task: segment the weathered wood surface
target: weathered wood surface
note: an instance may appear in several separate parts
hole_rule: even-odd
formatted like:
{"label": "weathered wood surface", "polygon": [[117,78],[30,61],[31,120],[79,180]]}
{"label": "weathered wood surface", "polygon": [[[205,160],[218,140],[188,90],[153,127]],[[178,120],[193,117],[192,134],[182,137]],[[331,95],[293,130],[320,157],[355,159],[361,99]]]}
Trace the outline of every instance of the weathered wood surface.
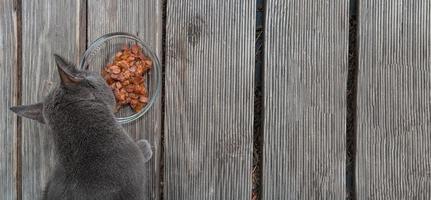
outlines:
{"label": "weathered wood surface", "polygon": [[[158,56],[161,60],[162,50],[162,0],[135,0],[126,2],[114,0],[88,0],[88,38],[89,44],[97,38],[107,33],[114,32],[127,32],[139,36]],[[147,139],[153,147],[153,157],[148,164],[148,169],[142,169],[147,171],[149,179],[145,188],[146,195],[148,199],[159,199],[160,183],[160,161],[161,129],[161,97],[159,97],[157,102],[153,106],[150,111],[134,123],[123,125],[135,140],[142,139]]]}
{"label": "weathered wood surface", "polygon": [[427,0],[404,1],[400,0],[362,0],[359,6],[359,61],[357,114],[357,165],[356,170],[358,199],[431,199],[431,193],[431,88],[431,79],[430,75],[431,63],[430,55],[431,51],[431,2]]}
{"label": "weathered wood surface", "polygon": [[345,179],[346,145],[346,83],[348,68],[348,1],[340,0],[329,1],[319,0],[267,0],[266,15],[264,85],[264,136],[263,159],[263,199],[269,200],[276,199],[345,199],[346,193]]}
{"label": "weathered wood surface", "polygon": [[187,2],[181,1],[167,1],[167,10],[166,39],[165,114],[164,195],[165,199],[227,199],[251,199],[251,177],[253,122],[255,30],[255,0],[210,1],[192,0]]}
{"label": "weathered wood surface", "polygon": [[[26,0],[22,0],[22,104],[31,104],[41,101],[48,91],[50,87],[50,82],[58,82],[58,74],[56,70],[54,59],[52,55],[56,53],[72,61],[77,62],[79,56],[80,36],[80,11],[83,2],[77,1],[56,1],[42,0],[38,1]],[[23,183],[22,187],[24,200],[37,199],[40,197],[52,170],[54,158],[53,151],[52,139],[48,130],[45,126],[33,121],[26,119],[22,119],[22,171]]]}
{"label": "weathered wood surface", "polygon": [[0,199],[12,200],[17,198],[17,181],[16,177],[17,173],[17,117],[9,110],[10,107],[16,105],[18,100],[17,91],[17,85],[18,83],[16,79],[18,66],[16,60],[17,62],[17,14],[12,0],[4,0],[0,2],[0,89],[1,87],[0,104]]}

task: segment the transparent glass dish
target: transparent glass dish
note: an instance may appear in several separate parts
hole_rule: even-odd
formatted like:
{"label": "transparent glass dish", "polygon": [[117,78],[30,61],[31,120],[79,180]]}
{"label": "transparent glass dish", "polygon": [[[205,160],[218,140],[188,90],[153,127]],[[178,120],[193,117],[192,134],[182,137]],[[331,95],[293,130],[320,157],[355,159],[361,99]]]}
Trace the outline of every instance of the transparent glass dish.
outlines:
{"label": "transparent glass dish", "polygon": [[126,45],[136,44],[140,46],[145,56],[151,59],[153,64],[152,69],[144,75],[145,85],[148,91],[149,97],[149,102],[138,112],[133,111],[129,106],[122,107],[115,115],[118,122],[123,124],[135,121],[149,111],[154,104],[160,93],[161,87],[161,65],[155,53],[148,48],[143,41],[131,34],[119,32],[115,32],[104,35],[95,40],[84,53],[80,63],[80,68],[86,70],[91,70],[100,73],[102,69],[114,59],[116,53],[120,51]]}

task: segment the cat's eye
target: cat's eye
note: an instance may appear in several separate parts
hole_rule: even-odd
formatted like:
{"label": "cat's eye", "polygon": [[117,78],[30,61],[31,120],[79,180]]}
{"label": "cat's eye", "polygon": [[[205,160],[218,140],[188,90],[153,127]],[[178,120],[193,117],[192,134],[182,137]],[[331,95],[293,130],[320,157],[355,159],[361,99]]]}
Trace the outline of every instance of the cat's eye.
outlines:
{"label": "cat's eye", "polygon": [[98,88],[97,87],[96,80],[93,76],[87,76],[86,78],[87,82],[86,80],[88,86],[94,89]]}
{"label": "cat's eye", "polygon": [[88,81],[87,84],[88,86],[94,89],[98,88],[97,87],[95,84],[90,81]]}

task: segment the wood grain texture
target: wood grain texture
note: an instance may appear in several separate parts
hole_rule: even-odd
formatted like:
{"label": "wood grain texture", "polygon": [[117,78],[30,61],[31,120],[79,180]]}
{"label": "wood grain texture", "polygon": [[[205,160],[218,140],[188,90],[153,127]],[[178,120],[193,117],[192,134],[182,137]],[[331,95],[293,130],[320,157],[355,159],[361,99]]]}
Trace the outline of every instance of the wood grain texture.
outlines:
{"label": "wood grain texture", "polygon": [[346,193],[345,179],[346,145],[346,86],[348,66],[348,1],[340,0],[327,1],[323,0],[268,0],[266,5],[264,87],[264,136],[263,159],[263,199],[267,200],[278,199],[345,199]]}
{"label": "wood grain texture", "polygon": [[165,140],[164,193],[165,199],[198,199],[217,199],[230,200],[251,199],[251,175],[254,97],[255,16],[256,6],[254,0],[210,1],[192,0],[190,1],[167,1],[166,47],[165,106]]}
{"label": "wood grain texture", "polygon": [[[53,54],[55,53],[77,63],[80,43],[79,35],[80,25],[79,21],[80,17],[81,1],[56,1],[42,0],[38,1],[26,0],[22,0],[22,23],[23,21],[22,31],[22,104],[30,104],[38,102],[42,100],[52,86],[50,83],[54,82],[58,82],[58,74],[54,62]],[[43,189],[46,184],[52,170],[54,160],[52,139],[46,127],[34,121],[22,119],[22,154],[23,200],[38,199],[41,195]]]}
{"label": "wood grain texture", "polygon": [[362,0],[359,5],[359,62],[357,112],[357,153],[356,182],[358,199],[431,199],[431,80],[430,76],[431,62],[430,56],[431,50],[431,2],[427,0],[406,1],[402,0]]}
{"label": "wood grain texture", "polygon": [[[126,2],[114,0],[88,0],[88,38],[89,44],[97,38],[107,33],[114,32],[127,32],[136,35],[146,43],[151,50],[155,52],[160,60],[162,53],[162,0],[132,0]],[[135,140],[142,139],[147,139],[153,147],[153,157],[148,164],[148,169],[142,169],[147,171],[149,179],[145,188],[145,192],[148,199],[159,199],[160,191],[160,156],[161,134],[161,96],[148,113],[135,122],[129,124],[125,124],[124,127],[131,135]]]}
{"label": "wood grain texture", "polygon": [[17,77],[17,71],[18,67],[17,62],[17,11],[16,11],[12,0],[4,0],[0,2],[0,89],[1,87],[0,104],[0,199],[9,200],[15,200],[17,197],[17,190],[16,186],[18,180],[16,179],[17,169],[17,117],[11,112],[9,108],[17,104],[17,86],[18,82]]}

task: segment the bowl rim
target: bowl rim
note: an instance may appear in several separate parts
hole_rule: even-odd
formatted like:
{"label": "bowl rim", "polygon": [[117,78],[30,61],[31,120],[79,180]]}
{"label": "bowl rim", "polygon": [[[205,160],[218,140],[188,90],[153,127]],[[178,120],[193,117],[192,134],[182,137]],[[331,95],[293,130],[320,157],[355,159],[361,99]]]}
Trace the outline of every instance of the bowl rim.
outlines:
{"label": "bowl rim", "polygon": [[146,56],[149,56],[153,63],[153,71],[156,75],[156,89],[155,93],[151,96],[150,100],[146,106],[140,111],[132,115],[125,117],[115,117],[116,121],[121,124],[125,124],[136,120],[146,114],[155,103],[160,94],[161,90],[161,65],[159,60],[157,56],[142,40],[135,36],[129,33],[121,32],[112,32],[99,37],[91,43],[84,53],[80,61],[79,65],[80,69],[88,70],[88,65],[84,67],[86,61],[93,51],[97,49],[101,45],[105,42],[115,38],[125,38],[134,40],[140,44],[144,49]]}

